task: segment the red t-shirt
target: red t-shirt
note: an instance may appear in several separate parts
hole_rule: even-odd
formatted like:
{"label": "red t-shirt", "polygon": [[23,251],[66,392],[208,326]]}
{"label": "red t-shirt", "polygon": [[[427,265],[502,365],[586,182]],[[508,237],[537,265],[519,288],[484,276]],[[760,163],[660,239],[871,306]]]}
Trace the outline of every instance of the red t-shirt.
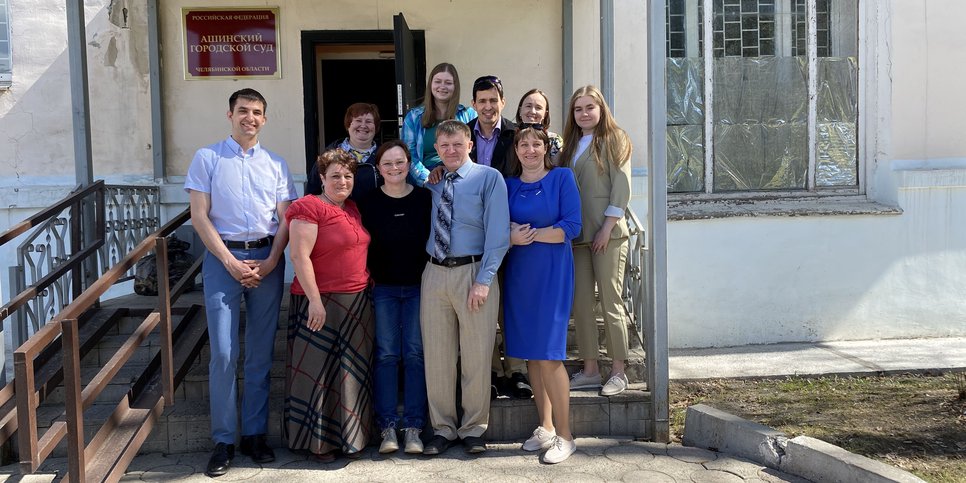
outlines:
{"label": "red t-shirt", "polygon": [[[318,288],[320,293],[354,293],[362,291],[368,283],[369,275],[366,265],[370,235],[363,227],[360,213],[352,200],[345,200],[344,210],[327,203],[312,194],[301,198],[290,205],[285,215],[287,221],[290,225],[292,220],[300,220],[317,225],[318,231],[316,242],[310,255]],[[290,287],[293,294],[305,295],[297,276]]]}

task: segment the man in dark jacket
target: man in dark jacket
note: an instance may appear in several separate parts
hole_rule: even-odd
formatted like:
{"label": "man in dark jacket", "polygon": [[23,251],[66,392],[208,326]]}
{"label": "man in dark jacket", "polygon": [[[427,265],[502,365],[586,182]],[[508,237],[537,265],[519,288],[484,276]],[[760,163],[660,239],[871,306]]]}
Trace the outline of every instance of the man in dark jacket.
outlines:
{"label": "man in dark jacket", "polygon": [[509,175],[509,160],[514,149],[513,142],[516,131],[516,124],[501,115],[505,104],[504,94],[501,81],[495,76],[482,76],[475,81],[473,87],[473,98],[472,105],[477,113],[478,117],[468,123],[473,135],[473,146],[469,157],[478,164],[490,166],[500,171],[505,177]]}

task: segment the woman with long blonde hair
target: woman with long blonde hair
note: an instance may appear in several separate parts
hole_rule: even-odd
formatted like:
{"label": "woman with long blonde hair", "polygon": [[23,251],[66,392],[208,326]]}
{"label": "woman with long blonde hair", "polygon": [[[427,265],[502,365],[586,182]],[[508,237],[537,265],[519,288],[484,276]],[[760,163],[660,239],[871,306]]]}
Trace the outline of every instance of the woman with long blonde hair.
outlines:
{"label": "woman with long blonde hair", "polygon": [[567,140],[560,154],[559,164],[573,168],[580,192],[582,231],[574,243],[575,284],[573,314],[580,356],[584,367],[571,378],[571,389],[600,388],[602,379],[598,363],[598,335],[594,310],[595,300],[594,295],[595,283],[599,293],[604,322],[607,354],[613,360],[610,376],[600,392],[607,397],[618,394],[627,389],[628,381],[623,369],[628,353],[627,321],[622,306],[623,279],[627,257],[629,231],[624,216],[631,194],[631,163],[632,145],[626,132],[618,126],[600,90],[594,86],[585,86],[576,90],[570,99],[564,133]]}

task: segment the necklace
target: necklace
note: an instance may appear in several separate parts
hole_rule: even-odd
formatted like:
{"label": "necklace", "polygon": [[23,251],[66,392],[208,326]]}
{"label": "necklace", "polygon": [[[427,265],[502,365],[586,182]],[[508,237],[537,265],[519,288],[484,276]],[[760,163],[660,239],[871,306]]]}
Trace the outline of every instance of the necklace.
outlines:
{"label": "necklace", "polygon": [[320,197],[326,202],[337,207],[342,208],[343,208],[344,202],[340,204],[333,201],[323,192],[321,194],[320,192]]}

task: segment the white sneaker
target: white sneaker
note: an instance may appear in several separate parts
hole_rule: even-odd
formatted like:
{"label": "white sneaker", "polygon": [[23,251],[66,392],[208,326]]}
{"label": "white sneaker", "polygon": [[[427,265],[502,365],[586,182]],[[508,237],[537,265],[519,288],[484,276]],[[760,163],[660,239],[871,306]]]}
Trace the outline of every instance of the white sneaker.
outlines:
{"label": "white sneaker", "polygon": [[628,386],[628,379],[624,373],[619,373],[610,377],[607,382],[603,387],[601,391],[601,395],[606,396],[613,396],[624,392]]}
{"label": "white sneaker", "polygon": [[539,426],[533,431],[533,435],[522,444],[522,449],[526,451],[537,451],[547,449],[551,446],[556,435],[554,431],[548,431],[541,426]]}
{"label": "white sneaker", "polygon": [[379,453],[382,454],[392,453],[398,450],[399,448],[396,432],[394,427],[388,427],[381,434],[382,438],[383,438],[379,448]]}
{"label": "white sneaker", "polygon": [[570,390],[581,389],[587,389],[599,387],[601,386],[602,378],[600,374],[592,375],[585,374],[582,370],[573,374],[570,380]]}
{"label": "white sneaker", "polygon": [[559,463],[569,458],[576,450],[576,445],[574,440],[568,441],[558,436],[553,439],[553,444],[544,455],[543,458],[544,463],[551,464]]}
{"label": "white sneaker", "polygon": [[405,453],[410,454],[422,454],[424,447],[423,443],[420,437],[421,429],[411,427],[403,429],[404,437]]}

